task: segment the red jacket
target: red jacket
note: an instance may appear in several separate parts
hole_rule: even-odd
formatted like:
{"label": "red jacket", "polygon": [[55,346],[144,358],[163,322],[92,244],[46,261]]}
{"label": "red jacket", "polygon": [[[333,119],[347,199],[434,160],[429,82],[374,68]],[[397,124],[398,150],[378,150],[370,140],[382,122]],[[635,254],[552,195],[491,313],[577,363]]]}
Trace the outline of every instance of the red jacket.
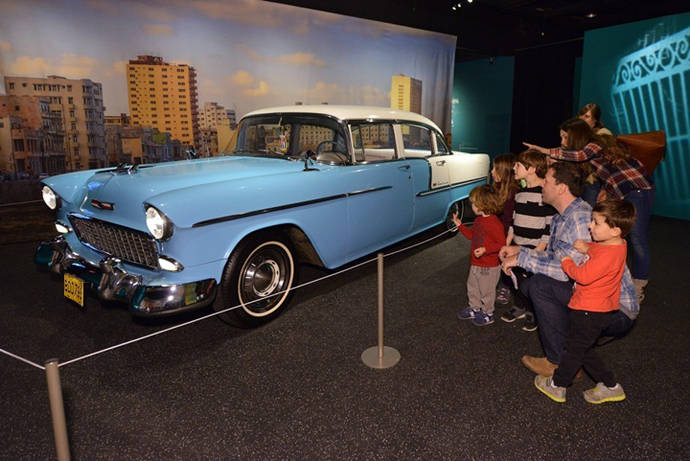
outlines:
{"label": "red jacket", "polygon": [[[464,236],[472,241],[471,246],[471,265],[482,267],[496,267],[500,265],[498,255],[499,251],[505,244],[505,234],[503,224],[496,215],[490,215],[485,217],[477,216],[472,227],[468,227],[462,224],[457,228]],[[474,257],[474,250],[479,247],[484,247],[487,251],[479,258]]]}

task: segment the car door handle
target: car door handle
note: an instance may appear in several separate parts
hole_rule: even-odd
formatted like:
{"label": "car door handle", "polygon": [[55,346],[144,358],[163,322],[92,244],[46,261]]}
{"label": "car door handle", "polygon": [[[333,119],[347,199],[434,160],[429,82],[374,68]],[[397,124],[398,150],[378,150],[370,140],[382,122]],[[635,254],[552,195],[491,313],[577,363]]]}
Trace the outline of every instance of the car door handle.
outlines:
{"label": "car door handle", "polygon": [[436,165],[438,166],[442,166],[446,164],[446,160],[439,160],[441,161],[436,161]]}
{"label": "car door handle", "polygon": [[401,170],[408,170],[410,169],[410,165],[403,165],[398,167]]}

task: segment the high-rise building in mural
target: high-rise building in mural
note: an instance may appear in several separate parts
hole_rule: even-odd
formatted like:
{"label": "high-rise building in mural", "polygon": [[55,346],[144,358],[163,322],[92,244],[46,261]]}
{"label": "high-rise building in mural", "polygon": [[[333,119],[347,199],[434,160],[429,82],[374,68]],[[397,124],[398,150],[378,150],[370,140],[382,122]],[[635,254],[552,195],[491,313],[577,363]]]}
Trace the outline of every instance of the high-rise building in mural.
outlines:
{"label": "high-rise building in mural", "polygon": [[200,129],[212,129],[221,126],[228,126],[232,128],[236,125],[236,115],[235,110],[226,108],[215,102],[205,102],[200,114]]}
{"label": "high-rise building in mural", "polygon": [[45,78],[21,77],[5,77],[5,94],[11,96],[29,96],[41,99],[47,99],[50,116],[60,120],[65,132],[64,149],[66,153],[65,166],[67,170],[76,170],[102,167],[107,165],[105,140],[103,96],[101,83],[94,82],[88,79],[69,79],[59,76],[51,75]]}
{"label": "high-rise building in mural", "polygon": [[168,64],[159,56],[138,56],[137,60],[130,60],[127,69],[127,86],[129,107],[132,126],[153,127],[162,132],[170,133],[173,138],[189,145],[198,145],[200,136],[198,118],[198,100],[195,69],[187,64]]}
{"label": "high-rise building in mural", "polygon": [[396,109],[409,111],[421,114],[422,108],[422,81],[401,74],[392,77],[391,84],[391,97],[390,95],[391,108]]}

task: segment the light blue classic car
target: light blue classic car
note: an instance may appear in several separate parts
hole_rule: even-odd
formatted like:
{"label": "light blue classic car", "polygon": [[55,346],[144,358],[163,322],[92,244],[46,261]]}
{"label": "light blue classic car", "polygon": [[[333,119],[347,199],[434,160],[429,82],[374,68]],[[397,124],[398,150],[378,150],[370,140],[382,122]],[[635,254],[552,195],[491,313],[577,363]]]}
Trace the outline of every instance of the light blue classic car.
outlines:
{"label": "light blue classic car", "polygon": [[83,304],[85,285],[95,290],[102,299],[125,301],[135,315],[148,316],[169,314],[198,308],[212,303],[215,310],[241,306],[222,314],[227,321],[253,326],[277,316],[287,304],[291,288],[296,284],[296,265],[301,262],[333,269],[444,222],[455,204],[467,198],[472,188],[487,181],[489,162],[488,155],[451,152],[439,128],[432,121],[418,114],[384,108],[322,105],[279,107],[249,113],[239,123],[236,149],[226,156],[158,164],[122,165],[114,168],[68,173],[43,180],[43,201],[56,212],[57,239],[41,243],[35,255],[35,262],[63,275],[65,297]]}

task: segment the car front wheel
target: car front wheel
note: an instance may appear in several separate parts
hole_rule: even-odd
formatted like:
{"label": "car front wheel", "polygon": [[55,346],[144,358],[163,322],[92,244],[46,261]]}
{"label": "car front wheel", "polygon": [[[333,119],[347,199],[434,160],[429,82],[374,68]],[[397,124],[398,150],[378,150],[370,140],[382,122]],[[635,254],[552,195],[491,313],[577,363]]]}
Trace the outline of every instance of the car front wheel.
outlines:
{"label": "car front wheel", "polygon": [[295,262],[292,248],[288,240],[280,236],[259,235],[250,237],[241,242],[230,257],[224,271],[218,295],[214,303],[214,309],[218,312],[234,305],[238,307],[220,315],[221,319],[236,326],[253,327],[266,323],[279,315],[287,307],[291,289],[295,280]]}

